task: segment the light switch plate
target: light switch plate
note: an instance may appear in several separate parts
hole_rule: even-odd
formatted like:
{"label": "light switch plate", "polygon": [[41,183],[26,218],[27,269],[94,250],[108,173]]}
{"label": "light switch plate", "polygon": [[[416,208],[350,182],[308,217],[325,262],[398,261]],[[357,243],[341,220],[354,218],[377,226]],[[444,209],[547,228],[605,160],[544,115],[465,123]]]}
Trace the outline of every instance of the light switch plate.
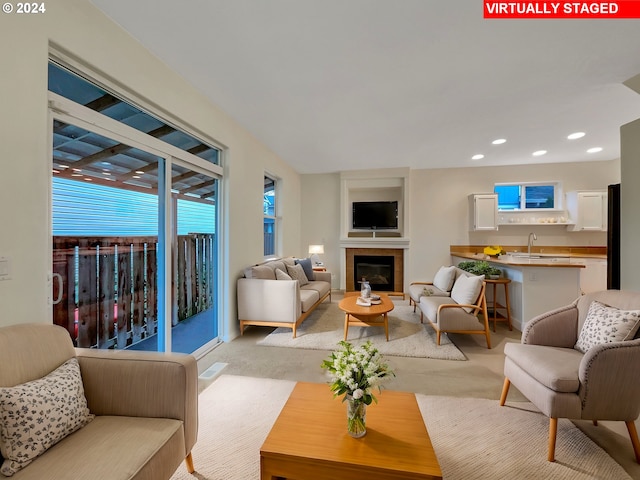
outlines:
{"label": "light switch plate", "polygon": [[0,256],[0,281],[6,280],[10,280],[11,278],[10,273],[11,275],[11,267],[9,258],[7,257]]}

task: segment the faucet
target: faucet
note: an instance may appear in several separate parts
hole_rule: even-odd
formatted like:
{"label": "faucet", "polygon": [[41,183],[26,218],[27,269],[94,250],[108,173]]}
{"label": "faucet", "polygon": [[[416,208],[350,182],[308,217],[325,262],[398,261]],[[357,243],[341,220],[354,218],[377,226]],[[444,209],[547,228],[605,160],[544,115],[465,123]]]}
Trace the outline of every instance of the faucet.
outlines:
{"label": "faucet", "polygon": [[534,240],[537,240],[537,237],[535,233],[533,232],[531,232],[528,237],[528,256],[531,257],[531,251],[532,245]]}

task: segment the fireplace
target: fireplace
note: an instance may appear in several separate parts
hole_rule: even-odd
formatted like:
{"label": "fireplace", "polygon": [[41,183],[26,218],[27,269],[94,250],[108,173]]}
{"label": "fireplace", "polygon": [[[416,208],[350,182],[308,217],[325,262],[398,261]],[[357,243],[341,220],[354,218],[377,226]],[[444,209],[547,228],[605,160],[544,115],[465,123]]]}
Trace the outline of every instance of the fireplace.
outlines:
{"label": "fireplace", "polygon": [[373,291],[393,291],[394,283],[394,256],[388,256],[354,255],[354,289],[358,291],[361,287],[360,283],[363,279],[369,282]]}
{"label": "fireplace", "polygon": [[363,276],[369,281],[374,291],[380,291],[402,295],[404,290],[403,286],[404,250],[400,248],[345,248],[346,255],[345,288],[347,292],[360,290],[360,282]]}

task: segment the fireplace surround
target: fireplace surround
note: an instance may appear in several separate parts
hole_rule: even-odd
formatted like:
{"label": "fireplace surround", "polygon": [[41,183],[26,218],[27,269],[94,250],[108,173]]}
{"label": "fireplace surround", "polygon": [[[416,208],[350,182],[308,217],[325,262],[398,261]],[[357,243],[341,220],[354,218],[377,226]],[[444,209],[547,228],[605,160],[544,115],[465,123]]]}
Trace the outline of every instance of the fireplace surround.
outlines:
{"label": "fireplace surround", "polygon": [[[360,267],[360,278],[363,274],[362,271],[368,272],[365,276],[372,286],[373,291],[383,291],[388,294],[403,295],[404,290],[403,285],[404,249],[398,248],[345,248],[346,258],[345,287],[346,292],[360,290],[360,285],[357,270],[356,272],[357,263],[366,264]],[[386,280],[381,280],[380,277],[386,277]],[[380,283],[371,280],[381,281]]]}

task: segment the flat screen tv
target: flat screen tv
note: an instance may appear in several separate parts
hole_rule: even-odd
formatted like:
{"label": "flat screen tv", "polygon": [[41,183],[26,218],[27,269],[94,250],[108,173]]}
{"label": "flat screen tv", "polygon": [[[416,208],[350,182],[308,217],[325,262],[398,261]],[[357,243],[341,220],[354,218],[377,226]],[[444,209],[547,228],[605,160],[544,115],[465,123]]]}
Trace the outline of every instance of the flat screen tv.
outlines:
{"label": "flat screen tv", "polygon": [[373,201],[371,202],[353,202],[352,207],[352,217],[353,221],[352,225],[353,229],[365,229],[369,230],[388,229],[398,229],[398,201]]}

